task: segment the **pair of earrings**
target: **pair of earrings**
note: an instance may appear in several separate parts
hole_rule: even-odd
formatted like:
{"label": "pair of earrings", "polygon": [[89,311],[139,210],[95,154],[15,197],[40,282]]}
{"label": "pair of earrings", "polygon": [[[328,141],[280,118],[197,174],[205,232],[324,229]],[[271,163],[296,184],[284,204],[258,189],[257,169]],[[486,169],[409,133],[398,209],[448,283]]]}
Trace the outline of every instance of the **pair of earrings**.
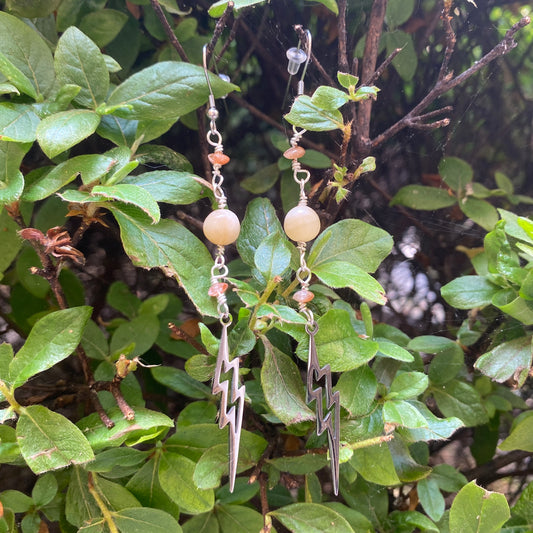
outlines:
{"label": "pair of earrings", "polygon": [[[239,447],[244,407],[245,387],[239,382],[239,358],[229,359],[228,329],[232,321],[226,298],[228,268],[225,263],[224,247],[236,241],[240,231],[240,224],[236,214],[227,209],[227,200],[222,187],[224,179],[221,173],[221,167],[229,162],[229,157],[223,152],[222,137],[216,126],[218,114],[208,75],[206,56],[206,46],[203,55],[205,74],[210,93],[207,115],[210,120],[210,128],[207,134],[207,142],[215,149],[208,157],[212,167],[212,185],[217,206],[204,221],[204,233],[207,239],[217,246],[211,276],[209,295],[217,299],[217,311],[222,330],[212,387],[213,394],[220,394],[219,428],[229,425],[229,477],[230,491],[233,492],[237,470]],[[284,157],[291,160],[293,176],[300,189],[298,205],[288,212],[284,221],[284,229],[288,237],[296,242],[300,255],[300,265],[295,275],[301,287],[293,296],[299,310],[306,319],[305,330],[309,337],[309,345],[306,387],[306,403],[316,402],[317,435],[327,431],[334,494],[338,494],[339,478],[340,410],[339,391],[333,393],[331,372],[328,364],[321,368],[318,361],[315,338],[319,328],[312,311],[307,305],[315,296],[309,289],[312,274],[305,261],[307,243],[317,237],[320,231],[320,220],[316,212],[308,207],[305,185],[310,179],[309,171],[302,168],[300,160],[306,152],[299,144],[306,130],[293,127],[293,135],[290,141],[290,148],[284,152]],[[311,33],[306,30],[306,51],[299,47],[287,50],[288,70],[291,76],[297,74],[301,64],[305,62],[302,76],[298,84],[298,96],[304,93],[303,81],[311,53]],[[230,381],[220,379],[226,373],[231,373]],[[321,380],[325,385],[325,398],[320,384]]]}

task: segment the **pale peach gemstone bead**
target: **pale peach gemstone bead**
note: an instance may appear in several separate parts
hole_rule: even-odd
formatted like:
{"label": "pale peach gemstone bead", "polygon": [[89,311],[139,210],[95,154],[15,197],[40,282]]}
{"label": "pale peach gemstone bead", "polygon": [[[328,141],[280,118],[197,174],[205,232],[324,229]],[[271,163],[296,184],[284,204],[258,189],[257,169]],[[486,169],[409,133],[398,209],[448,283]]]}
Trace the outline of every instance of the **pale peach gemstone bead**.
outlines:
{"label": "pale peach gemstone bead", "polygon": [[208,291],[208,295],[212,297],[217,297],[225,293],[228,288],[228,284],[224,282],[218,282],[212,285],[211,285]]}
{"label": "pale peach gemstone bead", "polygon": [[304,289],[302,289],[294,293],[293,298],[293,299],[299,303],[307,303],[314,299],[314,295],[311,291]]}
{"label": "pale peach gemstone bead", "polygon": [[203,231],[208,240],[214,244],[223,246],[233,243],[238,238],[240,231],[240,223],[238,218],[235,213],[227,209],[217,209],[212,211],[205,220],[203,226]]}
{"label": "pale peach gemstone bead", "polygon": [[297,242],[307,242],[314,239],[320,233],[320,220],[317,213],[309,207],[304,205],[298,205],[290,210],[287,214],[284,221],[284,230],[289,238]]}
{"label": "pale peach gemstone bead", "polygon": [[212,165],[220,165],[222,166],[228,163],[229,163],[230,159],[227,155],[221,152],[215,152],[208,155],[208,158]]}
{"label": "pale peach gemstone bead", "polygon": [[305,155],[305,149],[299,146],[295,146],[286,150],[283,155],[286,158],[290,160],[299,159]]}

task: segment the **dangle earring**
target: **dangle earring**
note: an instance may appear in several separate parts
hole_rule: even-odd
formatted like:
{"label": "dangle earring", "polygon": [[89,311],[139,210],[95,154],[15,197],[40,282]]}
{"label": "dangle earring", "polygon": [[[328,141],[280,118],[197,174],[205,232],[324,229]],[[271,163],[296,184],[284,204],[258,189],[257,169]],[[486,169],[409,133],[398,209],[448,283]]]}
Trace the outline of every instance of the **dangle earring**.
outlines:
{"label": "dangle earring", "polygon": [[[207,134],[207,142],[215,149],[208,156],[212,169],[212,184],[214,196],[218,207],[211,212],[204,221],[203,230],[207,239],[217,246],[214,263],[211,272],[211,285],[208,292],[209,296],[217,299],[217,311],[222,330],[212,387],[212,393],[221,395],[218,417],[220,429],[229,424],[229,476],[230,492],[233,492],[237,470],[240,439],[244,406],[245,388],[239,381],[239,358],[229,359],[228,328],[232,322],[225,293],[228,288],[226,280],[228,269],[225,263],[225,246],[235,242],[240,232],[240,223],[236,214],[226,208],[227,200],[222,187],[224,179],[221,173],[221,167],[229,162],[230,158],[223,153],[222,137],[216,126],[216,120],[219,115],[208,74],[206,45],[203,49],[203,66],[210,94],[207,115],[210,120],[210,128]],[[226,379],[221,381],[222,374],[231,373],[230,382]]]}
{"label": "dangle earring", "polygon": [[[306,153],[299,143],[306,130],[293,126],[293,135],[290,141],[291,147],[284,152],[284,157],[291,160],[294,179],[299,186],[300,192],[298,205],[290,210],[284,220],[284,229],[288,237],[296,242],[300,255],[300,265],[295,275],[301,287],[294,293],[293,298],[298,304],[299,310],[307,320],[305,330],[309,337],[309,345],[306,387],[306,400],[308,404],[315,401],[317,432],[318,436],[327,430],[330,458],[330,463],[334,494],[338,495],[339,481],[340,414],[340,392],[333,393],[332,377],[329,364],[321,368],[319,364],[315,339],[319,327],[311,310],[306,306],[315,296],[309,289],[311,274],[305,259],[307,242],[313,240],[320,233],[320,220],[317,213],[307,205],[307,197],[304,186],[310,180],[310,172],[302,168],[299,160]],[[306,29],[306,61],[301,79],[298,84],[298,95],[303,94],[304,87],[303,80],[311,52],[311,33]],[[323,379],[325,383],[325,414],[324,409],[323,387],[318,383]],[[289,66],[291,68],[291,59],[288,50]]]}

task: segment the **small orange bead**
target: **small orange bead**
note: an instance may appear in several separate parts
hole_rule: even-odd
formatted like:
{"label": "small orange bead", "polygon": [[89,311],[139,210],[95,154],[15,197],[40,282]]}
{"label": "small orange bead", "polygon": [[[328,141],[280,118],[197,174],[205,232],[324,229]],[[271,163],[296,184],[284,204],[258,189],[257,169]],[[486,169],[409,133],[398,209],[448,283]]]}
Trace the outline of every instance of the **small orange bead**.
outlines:
{"label": "small orange bead", "polygon": [[217,297],[225,293],[228,288],[228,284],[223,282],[218,282],[212,285],[211,285],[208,291],[208,295],[212,297]]}
{"label": "small orange bead", "polygon": [[215,152],[208,155],[209,162],[213,165],[220,165],[222,166],[227,164],[230,160],[229,156],[221,152]]}
{"label": "small orange bead", "polygon": [[314,295],[311,291],[304,289],[298,291],[293,295],[293,299],[299,303],[307,303],[314,299]]}
{"label": "small orange bead", "polygon": [[286,150],[283,155],[286,158],[290,160],[299,159],[305,155],[305,149],[299,146],[295,146]]}

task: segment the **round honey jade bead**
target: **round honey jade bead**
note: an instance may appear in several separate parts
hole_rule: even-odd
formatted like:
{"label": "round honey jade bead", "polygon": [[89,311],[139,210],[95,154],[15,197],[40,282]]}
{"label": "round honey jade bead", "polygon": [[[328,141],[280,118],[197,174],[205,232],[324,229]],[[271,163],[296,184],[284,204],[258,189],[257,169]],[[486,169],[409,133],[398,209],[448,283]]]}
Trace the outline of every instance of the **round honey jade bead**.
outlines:
{"label": "round honey jade bead", "polygon": [[235,242],[239,235],[240,231],[240,223],[236,214],[227,209],[216,209],[209,214],[205,220],[203,226],[204,233],[207,239],[214,244],[224,246]]}
{"label": "round honey jade bead", "polygon": [[320,220],[317,213],[309,207],[304,205],[298,205],[290,210],[287,214],[284,221],[284,230],[289,238],[297,242],[307,242],[314,239],[320,233]]}

